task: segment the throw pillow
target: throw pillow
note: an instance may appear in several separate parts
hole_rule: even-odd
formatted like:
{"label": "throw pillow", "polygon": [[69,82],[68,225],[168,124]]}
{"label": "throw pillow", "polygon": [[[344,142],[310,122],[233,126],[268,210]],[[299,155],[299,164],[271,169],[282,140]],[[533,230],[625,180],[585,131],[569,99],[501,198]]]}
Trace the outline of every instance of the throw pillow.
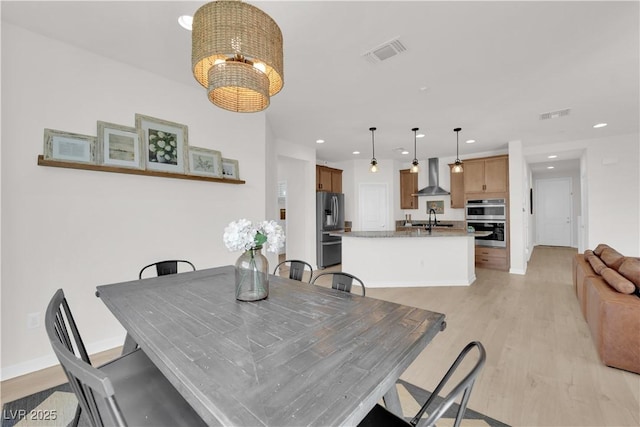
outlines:
{"label": "throw pillow", "polygon": [[594,250],[595,255],[600,256],[600,255],[604,249],[609,248],[609,246],[605,244],[599,244]]}
{"label": "throw pillow", "polygon": [[636,287],[640,288],[640,260],[635,258],[629,258],[631,257],[625,259],[625,260],[619,268],[618,272],[627,279],[634,283]]}
{"label": "throw pillow", "polygon": [[612,248],[608,247],[603,250],[600,255],[600,259],[609,267],[615,270],[617,270],[624,261],[625,257],[621,254]]}
{"label": "throw pillow", "polygon": [[587,260],[595,272],[600,275],[602,270],[608,267],[596,256],[595,255],[591,256],[587,259]]}
{"label": "throw pillow", "polygon": [[635,285],[621,275],[616,271],[612,269],[607,267],[602,270],[601,275],[608,284],[619,292],[625,294],[630,294],[634,293],[635,289]]}

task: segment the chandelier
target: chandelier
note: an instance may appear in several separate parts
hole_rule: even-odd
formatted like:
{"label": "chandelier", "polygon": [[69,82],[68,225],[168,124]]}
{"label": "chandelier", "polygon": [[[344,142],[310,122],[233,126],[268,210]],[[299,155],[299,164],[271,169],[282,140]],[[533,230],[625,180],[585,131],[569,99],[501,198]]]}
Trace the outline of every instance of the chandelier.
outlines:
{"label": "chandelier", "polygon": [[205,4],[197,10],[193,18],[192,39],[192,70],[195,78],[207,91],[209,100],[218,107],[235,112],[257,112],[269,107],[270,97],[278,93],[283,87],[283,40],[280,28],[272,18],[258,8],[238,0],[219,0]]}

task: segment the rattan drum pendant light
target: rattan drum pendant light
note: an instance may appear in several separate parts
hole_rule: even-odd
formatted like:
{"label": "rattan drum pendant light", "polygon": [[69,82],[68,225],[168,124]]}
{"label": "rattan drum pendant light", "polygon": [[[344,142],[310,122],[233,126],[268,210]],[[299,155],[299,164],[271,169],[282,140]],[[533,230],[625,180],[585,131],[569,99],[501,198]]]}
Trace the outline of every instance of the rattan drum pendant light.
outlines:
{"label": "rattan drum pendant light", "polygon": [[199,83],[207,89],[210,101],[221,108],[236,112],[257,112],[269,107],[270,97],[278,93],[283,87],[283,42],[281,30],[274,20],[258,8],[238,0],[218,0],[204,5],[197,10],[193,18],[192,39],[192,68],[194,76]]}

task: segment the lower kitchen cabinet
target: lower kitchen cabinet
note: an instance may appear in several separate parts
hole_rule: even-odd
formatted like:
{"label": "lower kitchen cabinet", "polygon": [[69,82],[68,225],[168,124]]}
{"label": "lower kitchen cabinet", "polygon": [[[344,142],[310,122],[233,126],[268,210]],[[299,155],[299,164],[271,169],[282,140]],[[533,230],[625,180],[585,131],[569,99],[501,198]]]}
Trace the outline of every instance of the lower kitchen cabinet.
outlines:
{"label": "lower kitchen cabinet", "polygon": [[503,270],[507,271],[509,268],[508,253],[506,248],[493,248],[480,246],[476,246],[475,251],[475,263],[476,267]]}

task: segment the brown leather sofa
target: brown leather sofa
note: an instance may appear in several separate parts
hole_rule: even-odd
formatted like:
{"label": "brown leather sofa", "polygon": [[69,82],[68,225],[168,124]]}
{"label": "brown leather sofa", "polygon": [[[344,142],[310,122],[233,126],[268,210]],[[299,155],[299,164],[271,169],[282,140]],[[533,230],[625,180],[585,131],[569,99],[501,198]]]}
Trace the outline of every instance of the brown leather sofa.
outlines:
{"label": "brown leather sofa", "polygon": [[573,278],[576,294],[583,314],[591,331],[592,338],[603,364],[640,374],[640,258],[626,257],[607,245],[601,244],[592,251],[588,250],[575,256],[573,262]]}

